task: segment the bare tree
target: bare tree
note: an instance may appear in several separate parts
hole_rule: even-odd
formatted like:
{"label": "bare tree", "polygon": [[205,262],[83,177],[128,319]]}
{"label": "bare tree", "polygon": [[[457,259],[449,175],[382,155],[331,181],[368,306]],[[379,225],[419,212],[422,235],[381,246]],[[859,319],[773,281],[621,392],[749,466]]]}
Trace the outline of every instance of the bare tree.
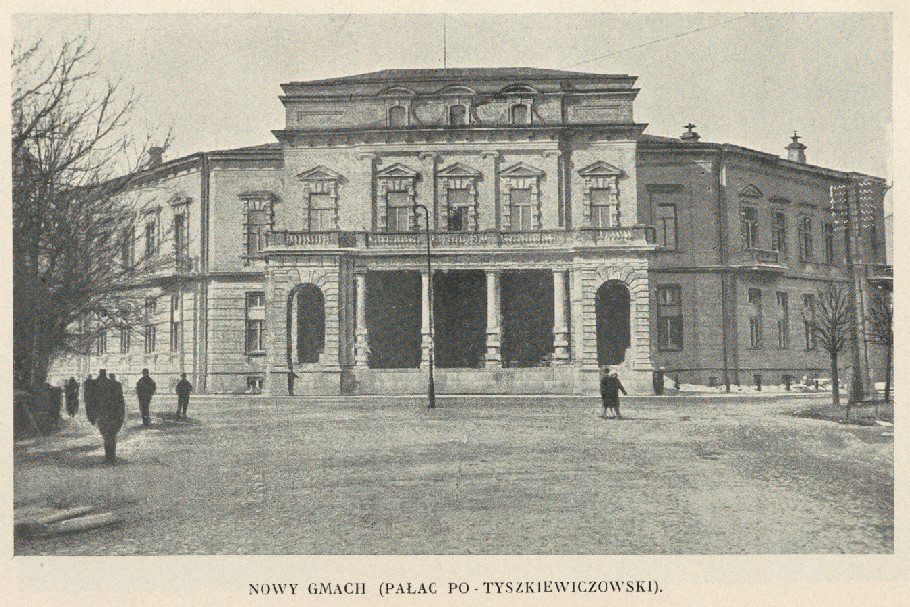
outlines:
{"label": "bare tree", "polygon": [[[820,289],[812,299],[805,321],[817,344],[827,351],[830,358],[833,406],[840,407],[838,357],[847,347],[854,324],[854,308],[850,300],[850,296],[845,286],[839,283],[830,283]],[[849,397],[847,401],[846,417],[849,418]]]}
{"label": "bare tree", "polygon": [[878,289],[873,292],[871,305],[867,321],[868,340],[884,347],[886,356],[885,369],[885,401],[890,403],[891,381],[891,371],[893,356],[894,337],[893,332],[893,304],[892,295],[888,290]]}
{"label": "bare tree", "polygon": [[152,269],[152,265],[160,262],[159,256],[128,257],[125,253],[133,244],[133,227],[138,209],[130,193],[147,160],[151,134],[143,141],[137,141],[126,126],[135,106],[135,97],[118,84],[100,80],[91,48],[80,38],[64,43],[57,52],[49,53],[40,42],[30,46],[14,45],[12,58],[13,78],[12,103],[14,337],[14,375],[18,385],[38,386],[45,381],[52,356],[80,344],[95,331],[131,322],[137,312],[132,289],[137,276]]}

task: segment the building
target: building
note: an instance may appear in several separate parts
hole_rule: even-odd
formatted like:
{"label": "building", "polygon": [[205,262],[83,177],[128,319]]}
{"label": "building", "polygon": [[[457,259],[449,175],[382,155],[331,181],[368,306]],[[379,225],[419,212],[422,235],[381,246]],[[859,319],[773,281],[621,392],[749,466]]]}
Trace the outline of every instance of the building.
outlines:
{"label": "building", "polygon": [[[679,140],[643,135],[646,125],[633,121],[634,77],[520,68],[389,70],[356,76],[283,84],[286,127],[274,132],[277,144],[198,154],[166,162],[155,156],[134,193],[142,199],[133,254],[175,253],[175,263],[144,280],[145,324],[116,336],[99,336],[94,355],[57,360],[56,375],[65,376],[104,366],[127,378],[146,366],[159,376],[190,373],[199,392],[264,392],[271,394],[422,393],[433,355],[439,393],[596,393],[600,367],[611,365],[633,392],[649,392],[655,363],[669,367],[684,381],[740,381],[827,368],[822,353],[799,347],[799,304],[821,280],[847,280],[848,264],[840,263],[842,242],[828,228],[832,186],[884,190],[882,181],[807,165],[803,146],[794,139],[789,160],[734,146],[702,143],[692,128]],[[884,263],[880,232],[864,241],[870,263]],[[873,215],[881,214],[881,194],[875,194]],[[427,228],[432,274],[427,270]]]}

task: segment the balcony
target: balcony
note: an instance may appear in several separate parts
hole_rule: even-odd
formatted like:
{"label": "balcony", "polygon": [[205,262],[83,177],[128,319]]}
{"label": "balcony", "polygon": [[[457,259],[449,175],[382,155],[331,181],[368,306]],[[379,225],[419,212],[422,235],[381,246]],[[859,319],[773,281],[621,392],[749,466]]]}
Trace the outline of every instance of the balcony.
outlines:
{"label": "balcony", "polygon": [[781,260],[781,253],[777,251],[752,248],[743,250],[738,258],[731,265],[736,268],[747,271],[754,272],[768,272],[777,273],[785,271],[786,269]]}
{"label": "balcony", "polygon": [[[569,230],[548,230],[513,232],[485,231],[477,232],[436,232],[431,234],[431,246],[435,249],[472,251],[478,249],[485,250],[519,248],[554,248],[653,247],[655,240],[654,229],[648,225],[627,227]],[[349,249],[388,250],[418,250],[426,247],[426,235],[420,232],[389,233],[375,232],[300,232],[276,231],[267,235],[266,251],[311,251]]]}

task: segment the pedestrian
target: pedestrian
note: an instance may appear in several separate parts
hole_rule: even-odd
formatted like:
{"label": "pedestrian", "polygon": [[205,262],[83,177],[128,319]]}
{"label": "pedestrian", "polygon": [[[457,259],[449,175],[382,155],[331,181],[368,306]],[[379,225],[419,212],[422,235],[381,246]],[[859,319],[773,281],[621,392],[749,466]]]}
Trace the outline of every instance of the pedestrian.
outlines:
{"label": "pedestrian", "polygon": [[113,376],[107,377],[106,370],[101,369],[94,388],[97,410],[97,425],[104,440],[105,454],[105,463],[113,465],[116,461],[116,436],[122,426],[125,415],[125,402],[121,384]]}
{"label": "pedestrian", "polygon": [[85,404],[86,417],[93,426],[96,422],[96,405],[97,401],[96,388],[96,384],[97,380],[88,375],[83,384],[84,388],[84,395],[83,399]]}
{"label": "pedestrian", "polygon": [[180,419],[181,415],[186,420],[187,410],[189,402],[190,394],[193,390],[193,387],[187,379],[187,373],[182,373],[181,379],[176,386],[176,392],[178,396],[178,404],[176,416],[176,419]]}
{"label": "pedestrian", "polygon": [[79,383],[72,375],[67,381],[65,385],[65,392],[66,408],[67,414],[71,417],[75,417],[79,408]]}
{"label": "pedestrian", "polygon": [[148,368],[142,369],[142,376],[138,381],[136,385],[136,393],[138,398],[140,410],[144,426],[148,427],[151,423],[150,416],[150,402],[156,391],[156,385],[154,381],[150,376]]}
{"label": "pedestrian", "polygon": [[615,372],[611,373],[606,369],[600,383],[603,408],[602,417],[606,418],[608,409],[612,410],[616,419],[622,419],[621,415],[619,411],[619,390],[626,396],[627,392]]}

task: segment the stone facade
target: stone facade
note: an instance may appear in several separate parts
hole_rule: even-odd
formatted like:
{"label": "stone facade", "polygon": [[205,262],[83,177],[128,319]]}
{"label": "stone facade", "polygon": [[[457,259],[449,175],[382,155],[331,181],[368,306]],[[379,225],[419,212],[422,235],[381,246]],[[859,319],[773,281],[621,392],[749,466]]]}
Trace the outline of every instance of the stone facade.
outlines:
{"label": "stone facade", "polygon": [[[182,213],[190,235],[187,254],[193,262],[137,282],[137,297],[158,297],[155,348],[144,347],[137,329],[125,352],[64,358],[56,362],[53,377],[85,374],[103,365],[131,382],[145,366],[161,378],[188,372],[199,393],[262,392],[277,395],[423,393],[432,358],[438,393],[537,393],[596,394],[601,367],[614,367],[632,393],[649,393],[654,364],[665,365],[690,382],[726,375],[741,382],[751,374],[824,369],[822,354],[791,349],[748,349],[750,315],[742,302],[759,284],[769,299],[782,290],[791,293],[791,307],[810,284],[846,278],[846,268],[788,259],[783,273],[760,252],[770,248],[768,226],[776,210],[822,225],[831,183],[852,183],[860,178],[738,148],[646,136],[633,118],[634,77],[508,68],[460,70],[388,70],[362,76],[283,84],[287,121],[275,144],[193,155],[148,168],[136,190],[160,231]],[[680,349],[667,350],[656,308],[665,285],[678,285],[681,295]],[[743,249],[739,236],[744,204],[758,213],[757,241]],[[667,242],[667,208],[674,208],[672,244]],[[791,312],[791,341],[797,341],[796,312]],[[432,273],[427,270],[427,222]]]}

